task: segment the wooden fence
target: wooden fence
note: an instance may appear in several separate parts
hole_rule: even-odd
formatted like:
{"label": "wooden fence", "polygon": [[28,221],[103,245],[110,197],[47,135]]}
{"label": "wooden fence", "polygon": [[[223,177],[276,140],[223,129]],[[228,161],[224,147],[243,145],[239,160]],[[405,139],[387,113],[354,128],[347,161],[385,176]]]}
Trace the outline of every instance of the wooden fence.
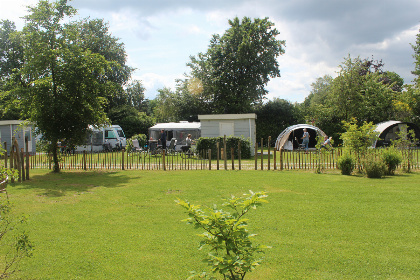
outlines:
{"label": "wooden fence", "polygon": [[[128,153],[124,151],[93,153],[86,152],[77,154],[61,154],[60,164],[60,168],[64,170],[294,170],[337,169],[337,159],[342,155],[342,150],[338,148],[328,152],[324,152],[310,151],[306,153],[300,150],[296,151],[290,151],[270,149],[265,148],[263,151],[256,151],[256,156],[250,159],[233,158],[233,151],[230,151],[231,158],[227,159],[226,154],[222,151],[218,153],[216,158],[211,158],[211,150],[205,151],[198,155],[190,156],[179,152],[155,154],[150,153],[146,151],[132,152]],[[44,153],[37,153],[29,157],[30,165],[30,169],[52,169],[52,156]],[[413,157],[410,163],[411,169],[415,170],[420,168],[420,163],[419,158],[420,150],[413,150]],[[381,150],[374,150],[374,155],[379,156]]]}
{"label": "wooden fence", "polygon": [[[164,153],[153,153],[146,151],[131,152],[121,151],[92,153],[87,152],[71,154],[60,154],[60,168],[64,170],[298,170],[337,169],[337,159],[342,155],[342,148],[335,148],[330,151],[322,150],[322,152],[311,150],[307,153],[302,150],[289,151],[283,150],[277,151],[271,147],[265,148],[255,143],[255,156],[251,159],[241,159],[240,145],[237,152],[238,157],[235,158],[233,149],[225,152],[223,147],[217,150],[216,158],[212,158],[211,150],[202,151],[198,154],[190,155],[180,152]],[[29,169],[52,169],[52,156],[45,153],[37,153],[30,155],[14,144],[11,156],[4,155],[4,166],[8,167],[8,159],[11,166],[17,169],[19,173],[19,181],[29,179]],[[420,169],[420,149],[413,149],[409,167],[414,170]],[[382,150],[377,148],[372,150],[375,157],[379,157]],[[226,157],[229,152],[230,158]]]}

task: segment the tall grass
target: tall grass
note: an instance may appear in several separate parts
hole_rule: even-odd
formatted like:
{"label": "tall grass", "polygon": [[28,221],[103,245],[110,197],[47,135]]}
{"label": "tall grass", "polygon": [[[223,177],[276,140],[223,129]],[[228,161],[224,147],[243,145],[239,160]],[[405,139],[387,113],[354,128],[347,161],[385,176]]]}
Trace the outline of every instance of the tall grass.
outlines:
{"label": "tall grass", "polygon": [[336,173],[318,175],[310,172],[282,171],[170,171],[66,172],[55,174],[40,170],[33,170],[30,181],[8,187],[9,197],[15,205],[16,214],[26,213],[29,217],[27,231],[35,246],[34,256],[21,263],[21,271],[14,275],[14,279],[187,279],[190,270],[202,271],[208,268],[201,261],[207,250],[197,251],[199,239],[197,232],[180,221],[186,217],[182,209],[173,202],[177,197],[188,200],[193,203],[210,206],[222,203],[221,199],[230,194],[239,195],[249,190],[269,192],[268,203],[257,211],[250,213],[250,232],[258,233],[257,242],[274,247],[266,252],[262,266],[248,275],[248,279],[420,279],[420,253],[420,174],[416,173],[393,176],[382,179],[371,179],[355,176],[342,176]]}

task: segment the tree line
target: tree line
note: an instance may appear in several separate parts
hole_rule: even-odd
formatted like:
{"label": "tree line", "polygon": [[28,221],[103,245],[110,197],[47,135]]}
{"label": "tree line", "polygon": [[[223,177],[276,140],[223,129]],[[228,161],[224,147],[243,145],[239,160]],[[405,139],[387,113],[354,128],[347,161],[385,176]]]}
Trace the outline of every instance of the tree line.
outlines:
{"label": "tree line", "polygon": [[[420,101],[419,85],[420,65],[420,34],[413,46],[415,65],[413,73],[416,77],[413,85],[405,85],[403,79],[396,73],[384,70],[384,62],[370,59],[353,58],[349,55],[339,67],[340,71],[336,78],[327,75],[319,78],[312,85],[312,90],[303,103],[294,103],[281,99],[266,100],[267,91],[265,87],[271,78],[280,77],[280,67],[277,58],[285,53],[285,41],[278,39],[280,33],[269,19],[235,18],[229,21],[229,28],[222,34],[213,34],[207,51],[191,56],[187,64],[190,70],[183,79],[177,80],[175,89],[165,88],[159,89],[155,99],[149,100],[144,97],[145,89],[141,81],[130,79],[134,69],[128,65],[124,43],[110,34],[108,24],[102,19],[73,19],[78,12],[64,0],[51,1],[41,0],[35,6],[29,7],[22,30],[17,30],[14,21],[0,20],[0,120],[19,119],[32,121],[42,134],[52,145],[52,152],[56,151],[56,144],[61,138],[75,144],[83,141],[88,125],[120,124],[128,137],[141,133],[147,134],[147,128],[158,122],[197,121],[199,114],[257,113],[257,139],[272,136],[273,140],[288,126],[299,123],[314,124],[336,139],[343,130],[342,122],[355,118],[359,121],[377,122],[394,119],[419,123]],[[54,154],[54,161],[58,163],[58,157]]]}

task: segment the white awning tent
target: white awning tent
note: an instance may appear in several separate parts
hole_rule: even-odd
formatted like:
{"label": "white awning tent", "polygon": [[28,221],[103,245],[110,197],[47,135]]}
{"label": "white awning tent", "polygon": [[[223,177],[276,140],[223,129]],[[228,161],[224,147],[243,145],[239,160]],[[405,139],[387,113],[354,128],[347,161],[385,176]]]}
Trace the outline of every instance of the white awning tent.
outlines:
{"label": "white awning tent", "polygon": [[276,145],[275,146],[277,150],[283,149],[288,150],[292,150],[297,148],[302,142],[301,138],[303,134],[303,129],[306,128],[310,135],[310,139],[309,146],[311,148],[315,147],[317,135],[321,135],[321,136],[325,137],[326,135],[322,130],[317,127],[311,125],[303,124],[299,124],[290,126],[281,132],[276,141]]}
{"label": "white awning tent", "polygon": [[[388,121],[382,122],[376,125],[375,131],[379,132],[379,140],[375,141],[372,146],[375,148],[384,147],[391,145],[393,140],[395,140],[398,138],[398,134],[401,130],[403,126],[407,126],[408,132],[415,131],[415,139],[420,139],[420,131],[419,127],[412,123],[397,121],[392,120]],[[417,143],[417,146],[420,147],[420,143]]]}
{"label": "white awning tent", "polygon": [[155,140],[158,140],[160,137],[160,133],[162,129],[166,132],[167,136],[168,143],[172,138],[176,138],[177,142],[177,150],[181,145],[185,145],[185,140],[188,134],[192,134],[192,139],[198,139],[201,135],[201,122],[181,122],[177,123],[172,122],[168,123],[159,123],[149,128],[149,137],[151,137]]}

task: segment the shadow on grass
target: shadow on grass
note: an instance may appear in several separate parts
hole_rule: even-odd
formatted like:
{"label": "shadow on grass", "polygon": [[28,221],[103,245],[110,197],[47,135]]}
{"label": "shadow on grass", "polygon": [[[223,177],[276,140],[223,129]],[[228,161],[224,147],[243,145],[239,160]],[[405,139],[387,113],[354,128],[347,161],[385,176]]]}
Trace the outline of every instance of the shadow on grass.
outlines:
{"label": "shadow on grass", "polygon": [[66,196],[69,192],[74,193],[85,193],[95,188],[100,187],[113,188],[120,187],[132,179],[122,173],[114,172],[88,171],[81,171],[79,172],[62,172],[57,174],[51,172],[39,175],[33,175],[29,181],[25,181],[21,183],[14,183],[9,186],[14,188],[25,189],[39,189],[44,191],[40,195],[50,197],[59,197]]}

